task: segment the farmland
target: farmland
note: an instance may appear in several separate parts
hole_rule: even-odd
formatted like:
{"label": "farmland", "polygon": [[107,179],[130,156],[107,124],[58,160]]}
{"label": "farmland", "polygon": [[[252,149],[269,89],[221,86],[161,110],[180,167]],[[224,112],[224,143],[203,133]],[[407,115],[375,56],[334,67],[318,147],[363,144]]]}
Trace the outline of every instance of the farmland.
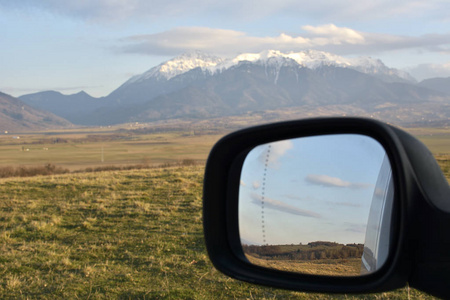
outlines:
{"label": "farmland", "polygon": [[[245,127],[245,123],[253,124],[256,120],[225,119],[211,123],[185,123],[164,125],[158,125],[148,128],[131,127],[119,128],[90,128],[49,132],[5,134],[0,134],[0,167],[11,166],[40,166],[51,164],[72,171],[115,165],[115,166],[136,165],[159,166],[163,164],[172,164],[188,159],[200,163],[204,163],[213,144],[225,134],[236,129]],[[407,130],[424,142],[437,157],[446,159],[450,154],[450,128],[414,128]],[[231,124],[225,124],[228,120]]]}
{"label": "farmland", "polygon": [[[426,294],[407,288],[383,294],[332,296],[285,291],[252,285],[228,278],[214,269],[207,256],[203,239],[201,210],[202,202],[203,163],[211,146],[224,133],[218,132],[167,131],[165,132],[100,132],[66,132],[55,134],[31,134],[22,136],[19,140],[3,136],[0,140],[1,166],[38,165],[50,163],[79,173],[0,179],[0,298],[44,299],[63,298],[104,299],[112,298],[169,299],[269,299],[280,298],[321,299],[333,298],[350,299],[431,299]],[[450,131],[441,132],[421,131],[417,134],[437,156],[449,179]],[[92,172],[84,172],[85,169],[109,164],[128,165],[146,164],[149,168]],[[175,164],[187,159],[197,161],[197,165]],[[56,137],[61,139],[59,143],[48,142]],[[103,144],[103,163],[101,148]]]}
{"label": "farmland", "polygon": [[205,134],[197,135],[193,132],[165,132],[167,133],[137,134],[130,132],[110,132],[93,134],[88,132],[76,133],[65,132],[49,134],[26,134],[18,136],[3,135],[0,139],[0,166],[31,166],[51,164],[73,171],[88,168],[111,165],[128,165],[145,164],[151,166],[177,162],[186,159],[204,162],[211,147],[223,135],[213,134]]}

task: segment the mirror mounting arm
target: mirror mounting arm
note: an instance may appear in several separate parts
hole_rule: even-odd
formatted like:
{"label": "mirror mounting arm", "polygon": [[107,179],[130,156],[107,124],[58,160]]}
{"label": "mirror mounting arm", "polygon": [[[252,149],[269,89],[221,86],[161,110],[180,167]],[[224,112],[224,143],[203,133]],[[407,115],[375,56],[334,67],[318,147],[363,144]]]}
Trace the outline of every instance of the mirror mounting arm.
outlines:
{"label": "mirror mounting arm", "polygon": [[413,252],[408,254],[411,259],[411,271],[408,281],[410,286],[418,289],[437,297],[450,298],[450,291],[447,286],[450,281],[450,239],[450,189],[447,181],[435,159],[427,147],[406,132],[393,128],[401,142],[409,161],[409,175],[414,183],[409,186],[407,227],[405,229],[408,233],[408,249]]}

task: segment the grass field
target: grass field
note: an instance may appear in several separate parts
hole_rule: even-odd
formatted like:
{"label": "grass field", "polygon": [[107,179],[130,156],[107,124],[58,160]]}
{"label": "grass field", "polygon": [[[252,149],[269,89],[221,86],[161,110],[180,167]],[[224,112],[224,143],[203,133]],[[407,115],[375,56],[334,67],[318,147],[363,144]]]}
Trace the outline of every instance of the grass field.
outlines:
{"label": "grass field", "polygon": [[216,271],[207,258],[202,232],[201,199],[203,166],[192,166],[175,168],[71,174],[25,178],[0,179],[0,250],[0,298],[39,299],[69,298],[76,299],[135,299],[324,299],[328,298],[357,299],[426,299],[432,298],[413,289],[404,288],[390,293],[353,296],[345,295],[333,296],[292,292],[256,286],[228,278]]}
{"label": "grass field", "polygon": [[[330,298],[355,299],[431,299],[426,294],[407,288],[388,293],[355,296],[343,295],[333,296],[292,292],[256,286],[228,278],[216,271],[207,258],[203,237],[201,218],[203,168],[202,164],[196,166],[174,167],[121,171],[100,172],[0,179],[0,299],[49,299],[60,298],[83,299],[289,299],[325,299]],[[0,135],[0,166],[30,166],[50,163],[72,170],[109,165],[145,164],[152,166],[188,159],[204,162],[211,147],[224,133],[216,132],[173,131],[169,132],[116,132],[105,129],[99,133],[89,130],[39,134],[25,134],[18,139],[8,135]],[[448,178],[450,178],[450,130],[437,131],[417,130],[416,135],[425,142],[436,155]]]}
{"label": "grass field", "polygon": [[450,128],[415,128],[411,129],[404,129],[415,136],[420,140],[431,150],[433,154],[438,155],[445,155],[450,156]]}
{"label": "grass field", "polygon": [[[231,129],[230,128],[201,124],[205,127],[194,127],[185,123],[186,128],[181,125],[170,129],[158,127],[152,130],[128,130],[113,128],[90,128],[57,132],[28,133],[18,135],[10,134],[0,134],[0,167],[11,166],[40,166],[51,164],[72,171],[111,165],[123,165],[142,164],[156,166],[163,164],[172,163],[187,159],[204,162],[213,144]],[[450,129],[428,128],[414,128],[407,130],[424,142],[435,155],[446,158],[450,157]],[[238,123],[232,126],[239,127],[244,126]]]}
{"label": "grass field", "polygon": [[71,170],[75,170],[110,165],[127,165],[136,164],[159,165],[167,163],[172,163],[186,159],[204,162],[212,146],[223,134],[206,134],[196,135],[191,132],[179,132],[173,132],[146,134],[120,133],[110,132],[98,134],[91,134],[87,132],[82,134],[69,132],[56,135],[31,134],[19,136],[20,140],[9,136],[0,136],[0,166],[32,166],[50,164]]}

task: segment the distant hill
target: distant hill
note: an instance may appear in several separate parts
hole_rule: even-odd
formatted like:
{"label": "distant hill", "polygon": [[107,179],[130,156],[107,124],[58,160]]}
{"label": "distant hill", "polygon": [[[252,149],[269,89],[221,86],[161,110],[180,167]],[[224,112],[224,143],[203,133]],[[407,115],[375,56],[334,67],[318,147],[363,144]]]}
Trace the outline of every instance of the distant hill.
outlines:
{"label": "distant hill", "polygon": [[424,80],[418,84],[419,86],[424,87],[449,94],[450,96],[450,77],[446,78],[433,78]]}
{"label": "distant hill", "polygon": [[62,118],[51,113],[33,108],[17,98],[11,96],[0,92],[0,132],[5,132],[6,131],[10,132],[31,131],[49,129],[68,127],[72,125],[70,122]]}
{"label": "distant hill", "polygon": [[54,91],[45,91],[32,94],[23,95],[18,98],[33,107],[51,112],[76,124],[83,124],[87,122],[89,123],[85,118],[86,115],[93,112],[101,107],[105,105],[102,98],[95,98],[82,91],[78,93],[70,95],[63,95],[62,93]]}
{"label": "distant hill", "polygon": [[68,96],[55,92],[47,92],[22,96],[21,98],[32,106],[48,110],[77,124],[92,125],[108,125],[131,122],[145,122],[177,118],[184,119],[204,119],[227,116],[233,116],[275,110],[300,111],[299,116],[338,115],[357,115],[376,118],[399,125],[412,125],[448,124],[450,119],[450,94],[419,84],[407,73],[385,66],[380,60],[369,58],[357,58],[351,59],[324,52],[310,50],[296,53],[287,53],[271,50],[259,53],[246,53],[230,59],[226,59],[198,52],[181,55],[152,68],[143,74],[132,77],[109,95],[103,98],[94,98],[83,92]]}

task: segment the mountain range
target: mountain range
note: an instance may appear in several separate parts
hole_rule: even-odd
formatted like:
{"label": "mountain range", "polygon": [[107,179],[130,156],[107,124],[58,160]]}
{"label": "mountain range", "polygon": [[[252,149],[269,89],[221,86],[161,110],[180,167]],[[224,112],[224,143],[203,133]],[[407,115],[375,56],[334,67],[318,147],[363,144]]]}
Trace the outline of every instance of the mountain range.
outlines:
{"label": "mountain range", "polygon": [[424,80],[423,81],[419,83],[419,86],[435,90],[440,91],[444,93],[450,94],[450,77],[446,78],[432,78]]}
{"label": "mountain range", "polygon": [[68,121],[47,111],[43,111],[38,109],[33,108],[22,101],[9,95],[0,92],[0,133],[8,132],[43,130],[58,128],[65,128],[73,125]]}
{"label": "mountain range", "polygon": [[83,92],[72,95],[65,95],[52,91],[42,92],[18,97],[23,101],[33,107],[51,112],[75,124],[88,125],[107,125],[131,122],[143,122],[179,118],[194,118],[199,119],[246,114],[258,111],[287,110],[296,110],[301,115],[319,115],[324,111],[328,114],[352,114],[356,108],[358,115],[372,116],[397,124],[448,124],[450,117],[450,102],[449,79],[433,79],[418,83],[407,73],[386,66],[380,60],[367,57],[347,58],[320,51],[306,51],[289,53],[271,50],[258,53],[245,53],[232,58],[224,58],[195,51],[177,57],[152,68],[143,74],[132,77],[106,97],[94,98]]}

